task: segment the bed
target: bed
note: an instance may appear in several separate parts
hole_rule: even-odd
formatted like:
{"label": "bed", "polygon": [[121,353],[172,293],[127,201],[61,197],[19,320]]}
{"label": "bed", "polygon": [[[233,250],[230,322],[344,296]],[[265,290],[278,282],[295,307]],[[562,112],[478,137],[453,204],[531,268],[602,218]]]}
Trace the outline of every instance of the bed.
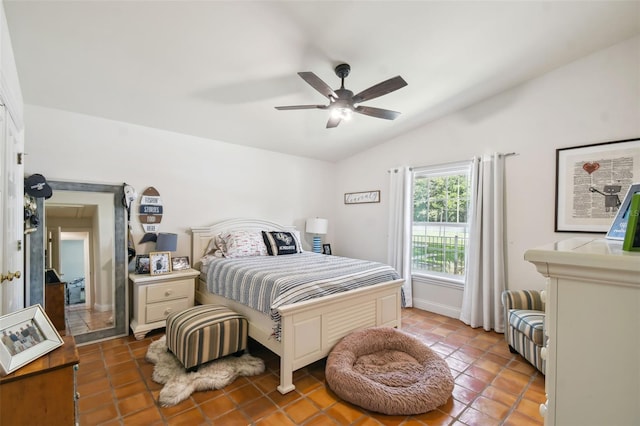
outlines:
{"label": "bed", "polygon": [[[276,307],[279,319],[277,324],[270,315],[231,299],[208,291],[205,272],[201,272],[196,291],[196,301],[201,304],[222,304],[245,316],[249,322],[249,336],[276,354],[280,357],[280,383],[277,388],[280,393],[285,394],[295,389],[293,382],[293,372],[327,356],[335,344],[344,336],[355,330],[376,326],[387,326],[401,328],[402,279],[392,279],[363,287],[293,303],[286,303]],[[212,239],[220,233],[237,230],[294,232],[296,228],[258,219],[232,219],[209,226],[192,228],[192,256],[194,267],[202,270],[200,262]],[[274,333],[274,326],[279,330],[278,339]]]}

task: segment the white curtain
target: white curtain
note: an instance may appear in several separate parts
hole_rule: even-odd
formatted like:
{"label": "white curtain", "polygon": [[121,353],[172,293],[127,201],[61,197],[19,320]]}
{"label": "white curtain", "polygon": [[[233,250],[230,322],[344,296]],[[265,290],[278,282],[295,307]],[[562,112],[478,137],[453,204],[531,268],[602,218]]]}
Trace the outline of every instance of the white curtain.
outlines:
{"label": "white curtain", "polygon": [[411,191],[411,172],[408,167],[404,166],[397,169],[390,170],[390,208],[388,234],[388,264],[396,269],[404,280],[403,289],[406,307],[412,307],[411,266],[411,202],[412,198]]}
{"label": "white curtain", "polygon": [[470,243],[464,292],[460,319],[472,327],[482,327],[488,331],[492,329],[498,332],[504,332],[504,317],[501,302],[501,294],[505,287],[504,232],[504,155],[496,153],[486,158],[476,157],[473,162],[472,175],[472,191]]}

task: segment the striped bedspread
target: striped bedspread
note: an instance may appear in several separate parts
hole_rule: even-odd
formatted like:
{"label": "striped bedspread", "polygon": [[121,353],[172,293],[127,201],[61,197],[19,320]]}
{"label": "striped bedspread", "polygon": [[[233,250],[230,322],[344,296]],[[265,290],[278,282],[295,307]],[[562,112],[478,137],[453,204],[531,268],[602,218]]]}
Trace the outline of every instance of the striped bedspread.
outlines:
{"label": "striped bedspread", "polygon": [[275,322],[274,335],[280,341],[280,317],[277,309],[284,305],[342,292],[357,288],[389,281],[400,278],[397,272],[389,266],[381,263],[307,252],[297,254],[278,256],[259,256],[228,259],[224,258],[216,259],[210,262],[207,269],[207,285],[208,291],[234,300],[270,316]]}

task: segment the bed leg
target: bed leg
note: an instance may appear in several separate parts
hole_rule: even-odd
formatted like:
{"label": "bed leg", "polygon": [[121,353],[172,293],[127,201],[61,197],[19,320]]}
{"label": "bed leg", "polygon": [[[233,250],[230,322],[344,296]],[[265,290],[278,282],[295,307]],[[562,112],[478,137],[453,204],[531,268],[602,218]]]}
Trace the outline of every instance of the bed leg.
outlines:
{"label": "bed leg", "polygon": [[[288,360],[287,357],[283,355],[280,359],[280,385],[276,388],[281,394],[285,394],[294,390],[295,388],[292,381],[292,375],[291,364]],[[288,364],[288,366],[285,365]]]}

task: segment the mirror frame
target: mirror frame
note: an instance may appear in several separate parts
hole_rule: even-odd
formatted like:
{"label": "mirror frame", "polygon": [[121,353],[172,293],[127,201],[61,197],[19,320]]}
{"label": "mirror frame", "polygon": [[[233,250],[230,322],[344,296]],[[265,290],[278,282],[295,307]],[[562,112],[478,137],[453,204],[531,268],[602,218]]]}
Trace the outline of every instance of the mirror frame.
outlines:
{"label": "mirror frame", "polygon": [[[79,344],[128,335],[129,321],[127,298],[127,244],[126,240],[127,228],[125,209],[122,203],[124,196],[124,187],[116,185],[96,184],[58,181],[47,181],[54,191],[102,192],[114,194],[114,234],[115,256],[113,264],[115,269],[114,320],[114,326],[74,336],[75,341]],[[30,294],[35,295],[42,294],[44,290],[44,274],[45,270],[44,257],[44,226],[40,226],[37,233],[36,231],[33,235],[42,235],[42,244],[35,244],[31,240],[30,249],[30,276],[34,278],[30,280]],[[42,203],[42,210],[38,204],[40,216],[43,220],[46,216],[46,203]]]}

